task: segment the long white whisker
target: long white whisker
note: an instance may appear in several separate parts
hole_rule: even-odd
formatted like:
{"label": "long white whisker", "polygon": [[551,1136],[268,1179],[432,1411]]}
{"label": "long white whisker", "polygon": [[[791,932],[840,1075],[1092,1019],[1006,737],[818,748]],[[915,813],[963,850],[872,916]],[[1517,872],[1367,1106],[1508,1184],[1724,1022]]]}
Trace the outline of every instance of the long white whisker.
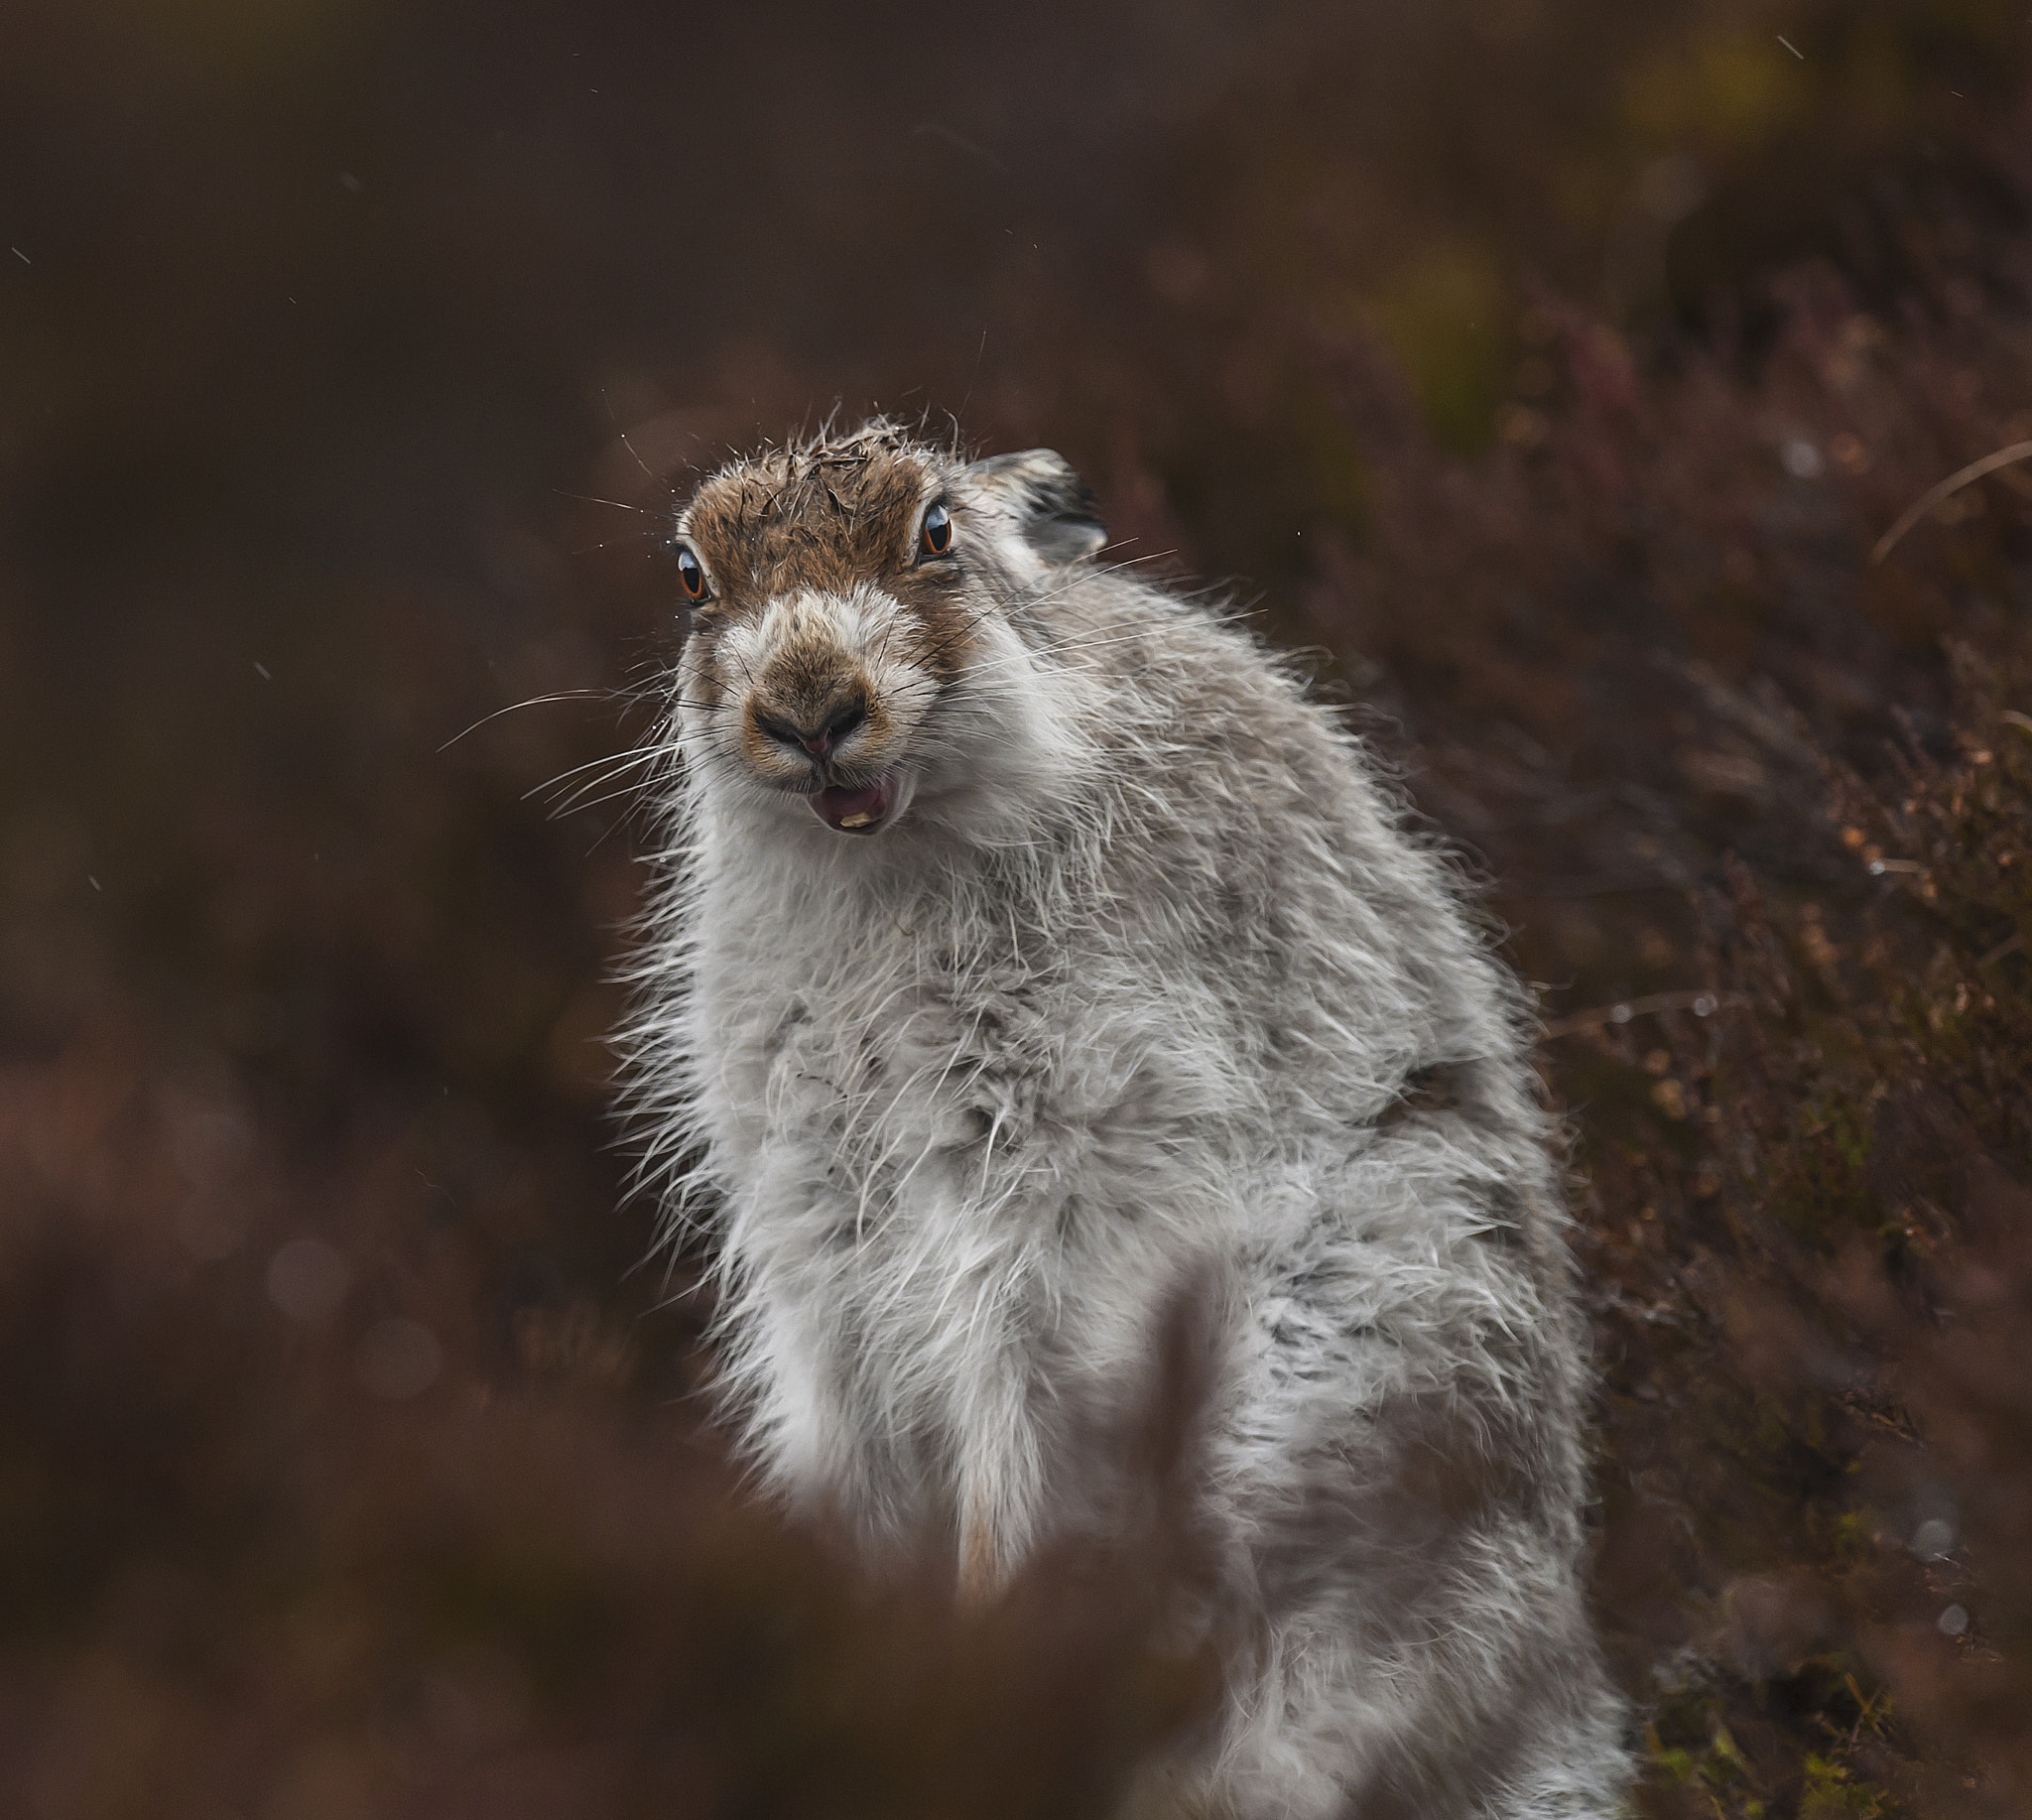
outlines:
{"label": "long white whisker", "polygon": [[665,743],[660,740],[656,744],[639,746],[620,753],[603,755],[572,766],[525,792],[522,801],[534,796],[583,772],[605,766],[624,759],[638,762],[643,758],[656,755],[667,749]]}
{"label": "long white whisker", "polygon": [[587,503],[594,503],[644,515],[656,515],[648,508],[599,496],[576,494],[561,488],[552,488],[553,492],[560,496]]}
{"label": "long white whisker", "polygon": [[646,784],[639,783],[586,799],[581,791],[555,805],[550,811],[547,819],[556,821],[617,801],[632,798],[639,803],[646,792]]}
{"label": "long white whisker", "polygon": [[576,689],[558,692],[511,704],[487,714],[442,744],[436,751],[441,754],[475,730],[501,715],[529,707],[578,699],[613,699],[615,692],[607,689]]}
{"label": "long white whisker", "polygon": [[[653,753],[626,760],[618,760],[568,790],[545,799],[550,806],[554,818],[570,813],[584,805],[587,797],[596,792],[602,792],[632,771],[638,771],[659,761],[661,754]],[[630,788],[645,788],[645,779]],[[525,801],[539,792],[531,791],[524,795]]]}

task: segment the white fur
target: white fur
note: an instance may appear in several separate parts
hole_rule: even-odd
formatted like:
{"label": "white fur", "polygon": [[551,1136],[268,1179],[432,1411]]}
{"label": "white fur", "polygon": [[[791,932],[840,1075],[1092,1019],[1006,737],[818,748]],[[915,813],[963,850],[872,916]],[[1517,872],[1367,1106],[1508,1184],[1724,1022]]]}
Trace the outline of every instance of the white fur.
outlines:
{"label": "white fur", "polygon": [[[949,493],[974,629],[956,682],[901,657],[900,608],[876,579],[802,594],[688,650],[677,671],[664,888],[642,962],[637,1109],[674,1207],[710,1218],[719,1262],[727,1396],[762,1475],[782,1495],[845,1511],[873,1554],[945,1529],[980,1595],[1050,1537],[1122,1519],[1093,1436],[1119,1432],[1150,1392],[1152,1338],[1181,1289],[1197,1282],[1218,1314],[1196,1520],[1219,1554],[1221,1619],[1238,1651],[1218,1733],[1146,1772],[1129,1811],[1242,1816],[1608,1814],[1626,1777],[1619,1704],[1604,1681],[1581,1602],[1584,1336],[1569,1302],[1558,1176],[1533,1089],[1519,996],[1462,914],[1445,861],[1411,836],[1355,740],[1242,630],[1116,570],[1051,561],[1022,487],[918,451]],[[896,715],[902,805],[874,838],[840,835],[742,760],[736,735],[741,692],[795,625],[861,659]],[[1458,1104],[1421,1099],[1416,1071],[1448,1069]],[[709,709],[705,665],[727,692]]]}

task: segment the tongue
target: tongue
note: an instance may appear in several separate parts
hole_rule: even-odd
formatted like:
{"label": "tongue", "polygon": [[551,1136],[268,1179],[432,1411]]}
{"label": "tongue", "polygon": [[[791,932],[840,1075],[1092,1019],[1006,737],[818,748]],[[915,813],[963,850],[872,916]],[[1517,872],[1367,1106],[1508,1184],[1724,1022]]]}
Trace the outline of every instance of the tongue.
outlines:
{"label": "tongue", "polygon": [[892,799],[890,779],[884,777],[862,787],[851,789],[835,786],[825,789],[810,799],[816,812],[833,828],[842,832],[872,834],[888,812]]}

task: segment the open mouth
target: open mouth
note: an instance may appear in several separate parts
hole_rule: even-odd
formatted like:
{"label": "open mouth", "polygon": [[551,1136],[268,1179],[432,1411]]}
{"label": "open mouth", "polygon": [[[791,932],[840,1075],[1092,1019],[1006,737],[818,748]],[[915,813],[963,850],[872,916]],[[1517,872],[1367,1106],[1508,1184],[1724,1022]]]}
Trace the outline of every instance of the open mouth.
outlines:
{"label": "open mouth", "polygon": [[867,784],[854,788],[835,785],[822,790],[809,799],[816,813],[836,831],[856,834],[872,834],[878,830],[894,806],[896,777],[894,772],[886,772]]}

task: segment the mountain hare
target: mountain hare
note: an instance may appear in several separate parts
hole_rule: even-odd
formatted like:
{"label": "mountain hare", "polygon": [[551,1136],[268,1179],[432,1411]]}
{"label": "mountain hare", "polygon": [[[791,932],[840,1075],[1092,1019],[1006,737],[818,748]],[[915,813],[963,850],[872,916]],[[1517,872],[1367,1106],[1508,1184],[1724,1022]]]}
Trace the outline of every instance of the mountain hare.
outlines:
{"label": "mountain hare", "polygon": [[642,963],[635,1106],[679,1209],[690,1193],[714,1209],[727,1387],[762,1477],[792,1500],[844,1512],[869,1550],[950,1533],[962,1597],[986,1597],[1036,1548],[1109,1523],[1107,1447],[1150,1391],[1155,1335],[1190,1282],[1214,1308],[1192,1509],[1241,1636],[1215,1736],[1146,1774],[1132,1811],[1259,1817],[1605,1815],[1625,1780],[1620,1707],[1600,1668],[1581,1593],[1585,1335],[1570,1303],[1559,1176],[1533,1090],[1520,994],[1462,914],[1445,858],[1410,834],[1355,739],[1242,629],[1093,558],[1105,539],[1085,486],[1048,450],[967,462],[881,422],[739,460],[704,481],[676,524],[676,568],[692,626],[674,675],[665,882]]}

